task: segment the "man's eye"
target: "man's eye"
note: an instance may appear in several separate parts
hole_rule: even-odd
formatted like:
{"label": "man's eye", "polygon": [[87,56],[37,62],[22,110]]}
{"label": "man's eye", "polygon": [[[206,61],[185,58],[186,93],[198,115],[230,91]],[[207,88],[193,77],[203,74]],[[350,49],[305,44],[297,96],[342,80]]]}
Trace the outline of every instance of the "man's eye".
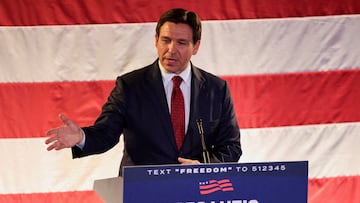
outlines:
{"label": "man's eye", "polygon": [[186,45],[188,43],[185,41],[180,41],[179,44],[182,45]]}
{"label": "man's eye", "polygon": [[171,41],[168,39],[162,39],[162,42],[165,43],[169,43]]}

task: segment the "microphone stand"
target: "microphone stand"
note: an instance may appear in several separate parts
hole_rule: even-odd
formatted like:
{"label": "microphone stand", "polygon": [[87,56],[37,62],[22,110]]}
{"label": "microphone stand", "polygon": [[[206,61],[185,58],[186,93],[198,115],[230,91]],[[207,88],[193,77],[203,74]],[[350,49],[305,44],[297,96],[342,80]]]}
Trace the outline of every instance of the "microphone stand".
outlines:
{"label": "microphone stand", "polygon": [[202,119],[197,119],[197,125],[199,133],[201,139],[202,149],[202,154],[204,163],[210,163],[209,152],[207,150],[204,137],[204,133],[202,123]]}

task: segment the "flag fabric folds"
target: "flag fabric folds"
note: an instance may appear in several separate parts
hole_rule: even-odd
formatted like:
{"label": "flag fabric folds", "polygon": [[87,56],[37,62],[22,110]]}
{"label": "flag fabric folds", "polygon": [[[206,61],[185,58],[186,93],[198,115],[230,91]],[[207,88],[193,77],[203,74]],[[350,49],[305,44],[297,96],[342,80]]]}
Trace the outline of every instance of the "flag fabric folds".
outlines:
{"label": "flag fabric folds", "polygon": [[228,82],[234,101],[236,113],[241,131],[243,155],[238,162],[297,161],[309,160],[309,203],[344,202],[360,202],[360,149],[358,145],[360,141],[360,56],[360,2],[353,0],[280,1],[268,0],[253,1],[249,0],[208,1],[198,0],[147,2],[140,0],[125,1],[107,0],[72,1],[25,0],[21,1],[1,0],[0,5],[0,149],[0,202],[36,202],[40,198],[52,202],[103,202],[92,189],[93,180],[117,176],[123,148],[122,141],[107,153],[73,160],[70,150],[46,152],[45,131],[61,124],[57,117],[61,112],[83,126],[92,124],[100,112],[101,107],[113,87],[117,76],[152,63],[157,58],[154,38],[156,21],[163,12],[174,7],[182,7],[199,13],[203,23],[203,33],[199,52],[191,59],[195,65],[223,78]]}

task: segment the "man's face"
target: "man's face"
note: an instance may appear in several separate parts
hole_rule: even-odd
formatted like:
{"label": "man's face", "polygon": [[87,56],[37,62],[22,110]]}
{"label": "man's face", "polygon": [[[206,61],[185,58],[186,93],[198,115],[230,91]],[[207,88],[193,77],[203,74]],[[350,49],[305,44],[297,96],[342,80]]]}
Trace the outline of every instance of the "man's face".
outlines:
{"label": "man's face", "polygon": [[186,67],[190,60],[191,56],[196,54],[200,44],[199,40],[195,45],[193,42],[193,36],[191,27],[189,25],[180,23],[176,24],[171,22],[165,22],[160,29],[159,36],[155,36],[155,41],[159,59],[163,67],[169,72],[175,73],[177,74],[183,71]]}

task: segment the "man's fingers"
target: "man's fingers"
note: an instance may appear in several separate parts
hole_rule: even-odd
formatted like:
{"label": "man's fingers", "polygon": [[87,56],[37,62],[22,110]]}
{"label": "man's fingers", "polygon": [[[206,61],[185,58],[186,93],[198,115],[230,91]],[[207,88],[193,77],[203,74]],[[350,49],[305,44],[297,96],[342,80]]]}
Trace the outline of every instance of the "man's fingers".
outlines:
{"label": "man's fingers", "polygon": [[58,132],[58,128],[54,128],[49,130],[46,132],[47,137],[48,136],[53,135],[53,134],[57,134]]}
{"label": "man's fingers", "polygon": [[55,148],[55,144],[53,144],[47,147],[48,152],[49,151],[53,150]]}
{"label": "man's fingers", "polygon": [[65,145],[64,144],[60,142],[56,142],[55,145],[55,150],[60,150],[65,148]]}
{"label": "man's fingers", "polygon": [[59,114],[59,118],[65,125],[67,123],[69,119],[65,116],[63,114]]}
{"label": "man's fingers", "polygon": [[57,140],[57,138],[58,137],[54,136],[52,137],[51,137],[45,140],[45,144],[48,144],[53,142]]}
{"label": "man's fingers", "polygon": [[56,150],[60,150],[66,147],[65,146],[65,145],[58,141],[55,142],[48,147],[47,148],[48,151],[50,151],[54,149]]}
{"label": "man's fingers", "polygon": [[179,163],[183,163],[185,161],[184,158],[179,157],[178,159]]}
{"label": "man's fingers", "polygon": [[76,124],[70,119],[69,119],[65,116],[62,114],[60,114],[59,117],[62,122],[67,126],[68,126],[73,129],[77,129],[78,128]]}
{"label": "man's fingers", "polygon": [[49,138],[45,140],[45,143],[48,144],[54,142],[57,138],[57,136],[59,128],[55,128],[53,129],[52,129],[46,132],[46,136],[50,136]]}
{"label": "man's fingers", "polygon": [[199,164],[201,163],[197,160],[188,159],[180,157],[179,156],[178,160],[180,164]]}

